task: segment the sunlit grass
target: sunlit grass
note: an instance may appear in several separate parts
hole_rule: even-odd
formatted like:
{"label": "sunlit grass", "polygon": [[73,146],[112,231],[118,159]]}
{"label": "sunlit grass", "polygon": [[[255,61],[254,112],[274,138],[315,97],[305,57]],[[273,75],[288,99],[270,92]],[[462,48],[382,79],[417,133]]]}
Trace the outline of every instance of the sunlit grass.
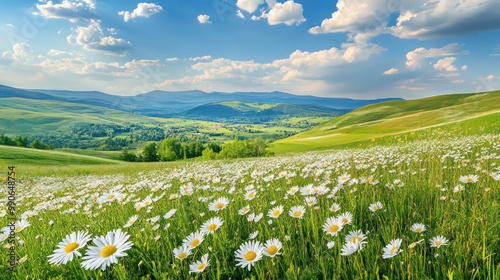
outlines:
{"label": "sunlit grass", "polygon": [[[35,212],[28,220],[31,225],[16,235],[24,242],[16,249],[20,257],[27,256],[27,260],[18,266],[14,274],[8,274],[7,249],[2,247],[0,261],[3,279],[161,279],[393,279],[500,279],[500,226],[498,215],[500,208],[500,182],[494,173],[500,173],[500,138],[497,134],[449,139],[417,140],[350,150],[309,153],[286,157],[226,161],[104,165],[88,167],[41,167],[26,174],[20,168],[17,191],[18,215]],[[85,229],[94,237],[118,228],[127,232],[134,245],[118,262],[105,270],[88,271],[81,267],[81,257],[61,266],[49,265],[47,258],[68,233]],[[284,245],[279,254],[273,258],[263,256],[250,270],[236,266],[235,251],[257,231],[256,241],[263,243],[275,237]],[[224,223],[212,234],[205,235],[203,242],[184,260],[176,259],[172,250],[180,247],[189,234],[199,230],[212,217],[220,217]],[[348,256],[341,256],[345,236],[355,229],[367,235],[363,248]],[[323,229],[326,219],[346,212],[353,213],[352,224],[346,224],[336,237],[328,234]],[[391,258],[382,259],[383,249],[391,240],[402,238],[402,252]],[[199,259],[207,253],[211,264],[199,274],[189,274],[189,265]],[[227,208],[211,212],[208,205],[222,196],[230,199]],[[438,248],[431,247],[430,240],[436,236],[445,236],[450,242]],[[287,213],[294,206],[304,206],[306,210],[301,220]],[[278,218],[267,217],[268,211],[281,204],[284,210]],[[115,198],[109,195],[112,190],[121,194],[120,200],[98,203],[99,197]],[[471,174],[479,176],[476,183],[461,183],[459,177]],[[426,230],[419,233],[410,230],[414,223],[424,223]],[[383,206],[373,213],[368,207],[379,200]],[[138,219],[131,227],[123,227],[134,214]],[[248,205],[250,209],[246,215],[239,215],[238,211]],[[163,216],[172,209],[178,210],[168,219]],[[288,193],[295,185],[300,190],[293,195]],[[245,196],[248,190],[254,190],[255,196]],[[332,241],[336,243],[331,249],[326,245]],[[6,226],[8,214],[1,220]],[[261,214],[260,220],[250,219]],[[334,209],[333,204],[337,204],[341,209]]]}

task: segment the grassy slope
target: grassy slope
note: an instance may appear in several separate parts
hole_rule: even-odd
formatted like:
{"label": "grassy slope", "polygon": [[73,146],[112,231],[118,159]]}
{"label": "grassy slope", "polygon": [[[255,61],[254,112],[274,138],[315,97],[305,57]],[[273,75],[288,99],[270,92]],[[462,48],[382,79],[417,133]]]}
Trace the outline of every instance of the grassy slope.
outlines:
{"label": "grassy slope", "polygon": [[20,98],[2,98],[0,101],[0,133],[11,134],[19,134],[20,132],[33,134],[40,133],[44,133],[48,131],[66,130],[72,125],[78,123],[102,123],[106,124],[141,123],[151,122],[152,118],[142,116],[96,106],[57,101],[24,99]]}
{"label": "grassy slope", "polygon": [[500,91],[474,94],[458,94],[438,96],[415,100],[397,101],[392,101],[365,106],[343,116],[334,119],[324,124],[302,133],[273,143],[272,150],[278,153],[328,149],[337,146],[343,146],[347,144],[401,133],[416,130],[462,121],[500,111]]}

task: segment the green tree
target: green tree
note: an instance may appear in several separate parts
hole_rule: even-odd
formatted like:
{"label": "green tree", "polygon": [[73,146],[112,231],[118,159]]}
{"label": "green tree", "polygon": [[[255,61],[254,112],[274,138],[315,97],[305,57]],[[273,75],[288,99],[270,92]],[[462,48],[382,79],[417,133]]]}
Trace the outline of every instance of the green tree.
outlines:
{"label": "green tree", "polygon": [[137,157],[134,153],[130,152],[129,152],[127,147],[125,147],[122,149],[122,153],[121,153],[119,158],[122,160],[130,162],[134,162],[137,161]]}
{"label": "green tree", "polygon": [[177,139],[173,138],[165,138],[165,139],[161,141],[159,147],[158,151],[159,157],[161,161],[174,161],[181,158],[182,157],[181,148],[181,144]]}
{"label": "green tree", "polygon": [[147,144],[143,149],[142,154],[142,160],[146,162],[151,162],[158,161],[159,156],[158,158],[156,143],[153,143],[155,142]]}
{"label": "green tree", "polygon": [[210,147],[208,147],[203,150],[201,158],[205,160],[212,160],[217,158],[218,154],[213,151]]}

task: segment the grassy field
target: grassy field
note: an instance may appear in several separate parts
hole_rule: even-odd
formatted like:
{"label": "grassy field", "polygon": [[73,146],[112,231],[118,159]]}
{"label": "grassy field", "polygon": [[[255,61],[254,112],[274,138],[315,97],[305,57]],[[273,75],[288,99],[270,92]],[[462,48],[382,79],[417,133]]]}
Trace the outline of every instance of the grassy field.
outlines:
{"label": "grassy field", "polygon": [[342,147],[368,140],[397,135],[453,123],[465,121],[485,115],[492,114],[493,123],[498,123],[498,114],[494,114],[500,111],[500,91],[472,94],[461,94],[438,96],[415,100],[393,101],[370,105],[363,107],[309,130],[285,139],[279,140],[273,143],[272,150],[277,153],[298,152],[313,150],[323,150],[341,146]]}
{"label": "grassy field", "polygon": [[[500,223],[498,219],[500,208],[500,135],[461,136],[449,140],[446,135],[438,134],[431,140],[418,140],[358,149],[308,153],[291,156],[242,160],[199,162],[180,162],[173,164],[131,164],[86,166],[86,172],[78,173],[73,168],[41,166],[39,171],[46,168],[47,175],[26,174],[20,167],[16,178],[17,220],[24,219],[29,225],[19,223],[16,234],[16,253],[21,259],[13,274],[8,274],[8,248],[0,248],[0,279],[327,279],[480,279],[495,280],[500,278]],[[98,239],[90,240],[79,248],[69,241],[62,244],[61,250],[71,254],[76,250],[82,254],[63,264],[49,264],[50,257],[67,234],[83,230],[95,238],[120,228],[131,243],[115,264],[88,270],[89,249],[98,245]],[[108,240],[97,252],[103,257],[115,254],[123,246]],[[200,243],[181,248],[188,236],[204,228],[212,231],[199,237]],[[212,218],[220,218],[223,223],[214,229],[206,224]],[[7,226],[10,214],[2,207],[2,223]],[[250,248],[245,247],[250,241],[259,243]],[[135,214],[138,219],[133,223],[127,223]],[[240,267],[244,263],[251,263],[250,269]],[[7,166],[2,165],[2,175],[7,173]],[[275,238],[274,247],[267,242]],[[0,198],[7,199],[6,190]]]}

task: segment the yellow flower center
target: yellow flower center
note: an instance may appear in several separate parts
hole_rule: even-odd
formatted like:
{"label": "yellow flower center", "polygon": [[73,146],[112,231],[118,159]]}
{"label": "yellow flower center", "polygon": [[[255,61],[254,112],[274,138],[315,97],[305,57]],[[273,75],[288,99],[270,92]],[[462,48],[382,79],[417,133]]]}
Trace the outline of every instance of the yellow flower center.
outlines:
{"label": "yellow flower center", "polygon": [[302,213],[301,211],[295,211],[293,215],[295,216],[293,217],[299,217],[303,214]]}
{"label": "yellow flower center", "polygon": [[346,224],[348,223],[348,219],[344,217],[343,216],[342,221],[345,225]]}
{"label": "yellow flower center", "polygon": [[368,177],[368,182],[371,183],[372,183],[374,179],[370,177],[369,179]]}
{"label": "yellow flower center", "polygon": [[436,246],[439,246],[443,243],[439,240],[437,240],[435,243]]}
{"label": "yellow flower center", "polygon": [[267,253],[270,255],[274,255],[278,252],[278,248],[276,246],[272,245],[268,248]]}
{"label": "yellow flower center", "polygon": [[201,264],[196,268],[200,271],[203,270],[206,266],[206,265],[202,263],[203,264]]}
{"label": "yellow flower center", "polygon": [[473,178],[469,177],[467,177],[466,180],[468,182],[472,182],[473,180]]}
{"label": "yellow flower center", "polygon": [[248,195],[249,198],[253,198],[255,194],[253,192],[249,194]]}
{"label": "yellow flower center", "polygon": [[106,245],[101,251],[100,253],[101,257],[106,258],[114,254],[117,250],[116,246],[112,245]]}
{"label": "yellow flower center", "polygon": [[23,228],[21,226],[17,226],[16,228],[15,226],[14,232],[16,232],[16,233],[21,231]]}
{"label": "yellow flower center", "polygon": [[415,231],[416,232],[418,233],[422,231],[422,228],[418,227],[420,228],[416,228]]}
{"label": "yellow flower center", "polygon": [[224,207],[224,203],[219,202],[219,204],[218,202],[215,206],[216,209],[220,209]]}
{"label": "yellow flower center", "polygon": [[398,247],[393,247],[390,252],[392,254],[394,254],[398,249]]}
{"label": "yellow flower center", "polygon": [[246,261],[253,261],[257,256],[257,255],[254,251],[250,251],[246,253],[244,257]]}
{"label": "yellow flower center", "polygon": [[378,211],[379,209],[379,207],[378,206],[374,206],[374,211]]}
{"label": "yellow flower center", "polygon": [[215,224],[211,224],[207,227],[208,231],[212,231],[216,230],[217,226],[217,224],[213,223]]}
{"label": "yellow flower center", "polygon": [[187,257],[187,253],[183,252],[181,253],[180,253],[178,257],[179,259],[183,259]]}
{"label": "yellow flower center", "polygon": [[193,247],[195,247],[199,245],[200,244],[200,240],[199,239],[195,239],[191,241],[190,245]]}
{"label": "yellow flower center", "polygon": [[111,200],[116,196],[113,194],[109,194],[111,195],[108,195],[107,199],[110,200]]}
{"label": "yellow flower center", "polygon": [[144,205],[146,205],[146,206],[150,204],[150,203],[149,199],[148,201],[146,201],[145,200]]}
{"label": "yellow flower center", "polygon": [[275,209],[272,213],[273,216],[276,217],[280,215],[281,213],[281,212],[278,208],[276,211]]}
{"label": "yellow flower center", "polygon": [[78,249],[79,243],[76,242],[73,242],[69,243],[69,244],[65,246],[64,251],[67,254],[73,251],[74,251],[77,247]]}
{"label": "yellow flower center", "polygon": [[335,225],[331,225],[329,228],[329,232],[330,232],[334,233],[338,231],[339,227],[340,226],[333,224]]}
{"label": "yellow flower center", "polygon": [[292,192],[290,193],[295,194],[297,190],[294,189],[290,191]]}
{"label": "yellow flower center", "polygon": [[350,241],[351,243],[355,243],[360,239],[356,236],[355,236],[351,238]]}

